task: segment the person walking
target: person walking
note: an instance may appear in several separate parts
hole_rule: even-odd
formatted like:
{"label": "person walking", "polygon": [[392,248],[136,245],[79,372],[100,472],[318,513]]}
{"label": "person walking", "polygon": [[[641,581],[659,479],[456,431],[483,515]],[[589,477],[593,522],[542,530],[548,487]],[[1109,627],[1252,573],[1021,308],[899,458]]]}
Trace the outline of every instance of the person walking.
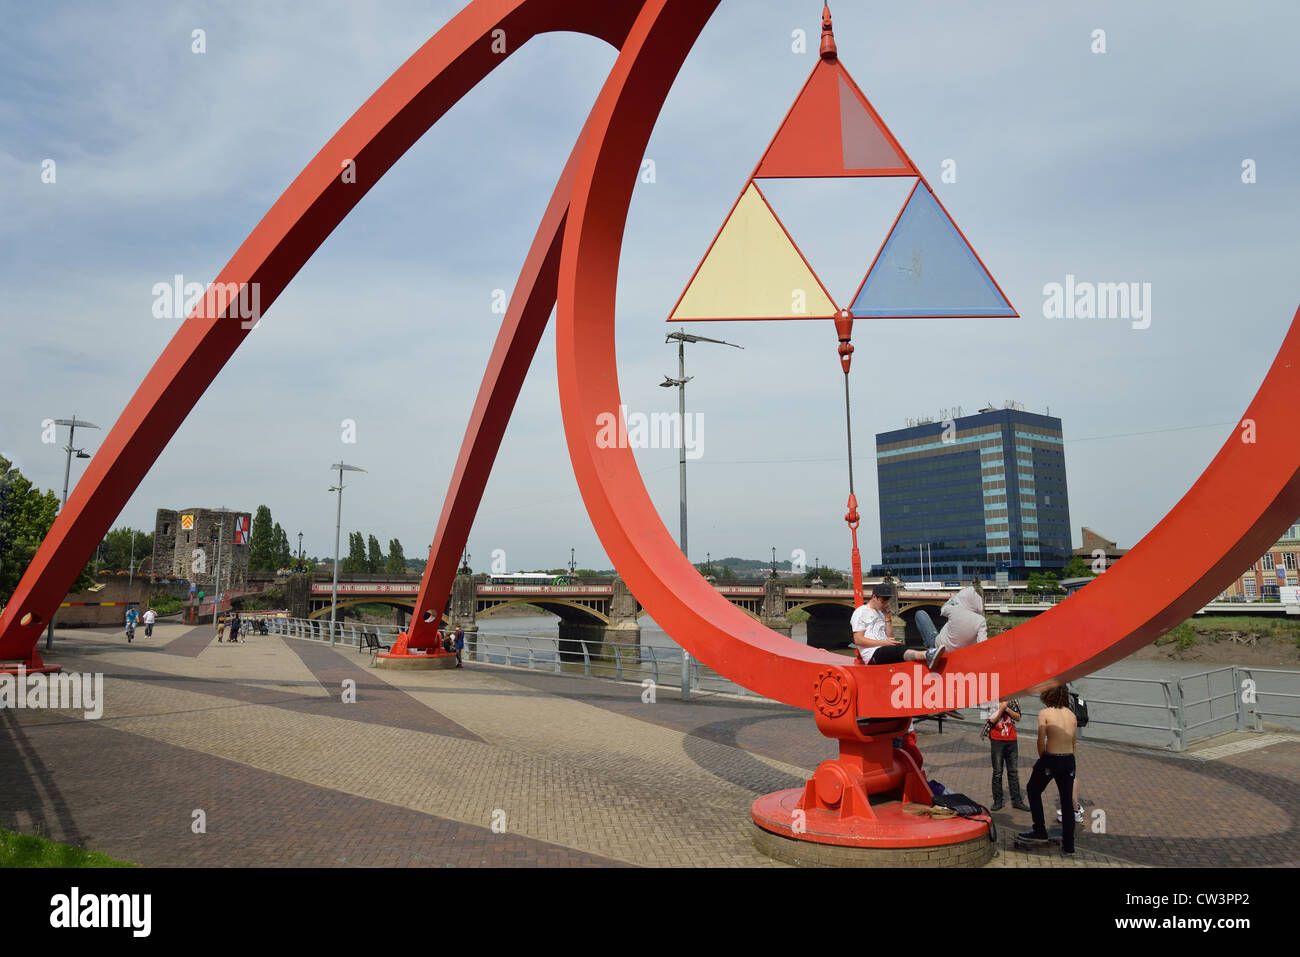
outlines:
{"label": "person walking", "polygon": [[453,647],[457,658],[457,668],[463,667],[464,629],[458,621],[455,631],[454,643]]}
{"label": "person walking", "polygon": [[143,620],[145,627],[145,635],[147,639],[152,636],[152,632],[157,616],[152,606],[145,611],[143,616]]}
{"label": "person walking", "polygon": [[216,626],[217,634],[217,639],[220,644],[223,640],[223,636],[226,625],[226,620],[224,615],[218,615]]}

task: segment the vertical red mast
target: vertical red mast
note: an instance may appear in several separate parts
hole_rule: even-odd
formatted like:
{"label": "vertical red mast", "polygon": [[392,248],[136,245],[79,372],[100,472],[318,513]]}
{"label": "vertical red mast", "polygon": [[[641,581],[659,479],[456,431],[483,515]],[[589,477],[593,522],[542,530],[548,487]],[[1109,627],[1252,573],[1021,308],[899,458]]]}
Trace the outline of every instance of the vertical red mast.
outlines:
{"label": "vertical red mast", "polygon": [[[839,342],[838,353],[845,379],[846,428],[848,457],[849,493],[845,518],[851,534],[851,576],[856,607],[864,604],[861,557],[856,534],[860,521],[854,487],[850,404],[849,395],[849,374],[854,348],[851,343],[853,317],[849,309],[840,309],[834,320]],[[832,19],[828,4],[823,5],[820,53],[821,60],[832,61],[837,60],[837,50],[834,38]]]}

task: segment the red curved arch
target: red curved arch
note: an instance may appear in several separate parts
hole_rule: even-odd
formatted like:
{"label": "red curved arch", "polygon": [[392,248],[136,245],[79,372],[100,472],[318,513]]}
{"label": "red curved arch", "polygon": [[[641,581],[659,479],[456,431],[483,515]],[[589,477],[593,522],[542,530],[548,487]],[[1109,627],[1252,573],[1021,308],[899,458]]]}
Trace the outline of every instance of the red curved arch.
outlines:
{"label": "red curved arch", "polygon": [[[285,191],[217,276],[213,288],[258,283],[261,308],[264,314],[310,256],[375,183],[454,103],[528,40],[543,32],[566,31],[585,33],[621,47],[645,0],[606,0],[593,6],[558,0],[474,0],[414,53],[348,120]],[[33,653],[41,632],[93,550],[193,406],[248,334],[240,319],[212,293],[189,316],[162,353],[99,448],[15,590],[0,620],[0,660],[26,659],[39,664]],[[467,476],[458,464],[452,498],[476,504],[501,435],[490,432],[503,428],[515,396],[494,381],[487,399],[481,393],[473,421],[483,427],[474,452],[481,467]],[[554,199],[528,257],[526,275],[545,276],[548,251],[553,276],[567,193],[562,179],[558,214]],[[506,316],[524,325],[544,323],[551,307],[521,285],[520,303]],[[346,160],[355,163],[355,182],[344,182],[340,174]],[[528,338],[523,336],[507,353],[515,363]],[[509,376],[492,364],[487,375]],[[531,348],[522,362],[526,371]]]}
{"label": "red curved arch", "polygon": [[[607,553],[642,604],[677,641],[712,668],[756,692],[798,707],[811,708],[818,676],[829,665],[846,666],[845,658],[799,645],[753,621],[709,586],[684,556],[655,511],[630,450],[598,445],[598,416],[620,411],[614,324],[619,253],[638,165],[668,89],[661,66],[676,70],[714,5],[662,2],[665,15],[635,27],[592,114],[592,134],[584,147],[562,252],[557,319],[559,384],[568,447],[584,502]],[[1300,395],[1300,310],[1246,416],[1254,422],[1254,443],[1233,434],[1193,487],[1143,540],[1097,581],[1048,612],[994,640],[952,654],[944,670],[997,673],[1001,692],[1012,693],[1085,674],[1122,658],[1195,612],[1272,543],[1300,512],[1300,444],[1294,441],[1290,410]],[[861,716],[920,714],[926,709],[890,706],[891,676],[909,666],[844,667],[857,685],[856,701]]]}

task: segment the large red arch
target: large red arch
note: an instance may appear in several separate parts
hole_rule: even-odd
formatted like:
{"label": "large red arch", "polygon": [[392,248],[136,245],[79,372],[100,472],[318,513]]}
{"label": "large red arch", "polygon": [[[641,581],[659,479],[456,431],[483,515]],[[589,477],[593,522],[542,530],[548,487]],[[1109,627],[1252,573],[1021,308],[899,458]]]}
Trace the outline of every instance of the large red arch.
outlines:
{"label": "large red arch", "polygon": [[[213,290],[259,283],[259,301],[264,314],[312,254],[376,182],[449,108],[528,40],[547,31],[583,32],[620,47],[645,0],[608,0],[592,7],[560,0],[474,0],[413,54],[332,137],[270,209],[214,280]],[[192,408],[251,330],[213,292],[191,313],[160,356],[97,451],[16,588],[0,620],[0,662],[22,659],[32,668],[41,666],[35,643],[87,559]],[[421,609],[434,603],[427,594],[445,577],[444,600],[464,541],[454,542],[458,528],[466,535],[517,393],[554,301],[554,278],[571,173],[567,167],[532,246],[484,380],[438,530],[447,560],[430,561],[421,593]],[[341,168],[351,159],[356,180],[344,181]]]}
{"label": "large red arch", "polygon": [[[285,192],[217,277],[216,284],[258,282],[265,309],[372,184],[458,99],[502,60],[493,31],[503,30],[508,54],[537,33],[567,29],[602,37],[622,49],[530,253],[519,322],[531,328],[549,298],[545,287],[558,270],[558,363],[567,441],[585,503],[606,550],[645,606],[682,645],[723,674],[758,692],[799,707],[809,707],[821,675],[844,659],[801,646],[758,625],[709,587],[679,551],[650,503],[630,450],[596,447],[596,416],[620,408],[612,328],[619,249],[637,166],[672,80],[718,0],[609,0],[592,8],[556,0],[475,0],[417,52],[366,102]],[[952,655],[948,668],[999,673],[1004,693],[1087,673],[1129,653],[1193,612],[1273,541],[1300,511],[1300,446],[1290,441],[1286,411],[1300,391],[1300,311],[1247,414],[1255,441],[1235,432],[1197,482],[1161,523],[1100,580],[1051,611],[997,640]],[[248,332],[209,300],[187,319],[113,427],[19,585],[0,623],[0,660],[31,657],[42,628],[82,565],[189,410]],[[508,410],[497,392],[491,367],[462,454],[451,499],[470,494],[486,472]],[[849,668],[859,714],[883,708],[894,667]],[[493,361],[513,368],[529,349],[510,351],[499,340]],[[448,501],[439,530],[472,521]],[[344,183],[338,172],[346,159],[356,161],[356,183]],[[461,551],[448,534],[436,557]],[[435,593],[432,562],[420,596]]]}
{"label": "large red arch", "polygon": [[[752,620],[702,579],[663,524],[645,488],[631,450],[598,442],[598,418],[620,410],[614,333],[617,274],[624,227],[639,164],[670,83],[650,65],[678,67],[688,48],[680,38],[696,33],[713,4],[693,8],[669,2],[660,18],[639,21],[593,111],[591,134],[584,145],[562,252],[557,321],[559,384],[570,455],[589,515],[609,556],[643,606],[683,647],[714,669],[756,693],[808,709],[829,667],[855,686],[850,692],[859,716],[920,714],[932,709],[892,706],[890,694],[893,675],[914,665],[847,667],[845,658],[800,645]],[[1300,394],[1300,310],[1245,418],[1253,427],[1235,431],[1193,487],[1146,537],[1100,578],[1063,603],[996,639],[951,654],[943,670],[997,674],[1004,695],[1082,676],[1128,655],[1198,610],[1262,552],[1300,515],[1300,443],[1294,442],[1290,412]]]}

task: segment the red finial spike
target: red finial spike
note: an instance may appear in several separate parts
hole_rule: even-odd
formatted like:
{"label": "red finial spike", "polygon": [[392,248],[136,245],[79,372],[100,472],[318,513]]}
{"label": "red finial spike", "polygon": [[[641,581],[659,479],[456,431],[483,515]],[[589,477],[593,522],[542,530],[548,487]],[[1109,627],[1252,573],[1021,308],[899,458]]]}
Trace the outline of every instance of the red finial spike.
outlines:
{"label": "red finial spike", "polygon": [[837,59],[837,51],[833,33],[832,20],[828,4],[824,4],[822,16],[822,25],[820,55],[822,59],[833,60]]}

